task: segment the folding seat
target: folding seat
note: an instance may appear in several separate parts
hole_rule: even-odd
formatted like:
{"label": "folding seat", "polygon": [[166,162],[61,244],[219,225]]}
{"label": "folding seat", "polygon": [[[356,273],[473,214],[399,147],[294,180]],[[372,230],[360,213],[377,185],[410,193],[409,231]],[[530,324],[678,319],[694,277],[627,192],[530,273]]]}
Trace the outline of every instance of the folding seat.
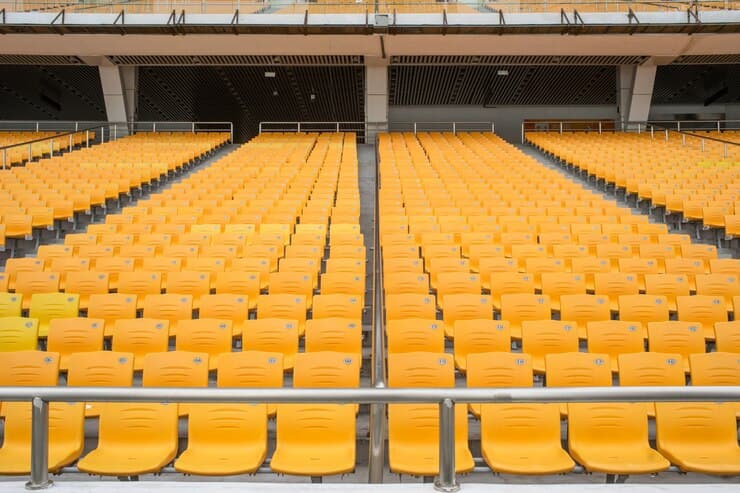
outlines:
{"label": "folding seat", "polygon": [[704,259],[674,258],[675,259],[666,259],[665,264],[665,269],[667,274],[685,275],[689,283],[689,287],[692,291],[696,289],[695,280],[695,275],[706,273],[707,269]]}
{"label": "folding seat", "polygon": [[[612,386],[612,367],[609,356],[605,354],[576,352],[568,353],[553,353],[545,356],[545,382],[548,387],[579,387]],[[562,415],[566,415],[571,404],[561,403],[560,410]]]}
{"label": "folding seat", "polygon": [[221,294],[205,295],[200,298],[199,318],[208,318],[232,321],[232,332],[235,337],[241,335],[244,324],[248,318],[249,304],[249,295],[239,294],[219,293]]}
{"label": "folding seat", "polygon": [[530,355],[532,359],[533,371],[541,374],[545,372],[545,356],[549,354],[560,353],[577,352],[579,347],[577,330],[574,324],[566,321],[552,320],[540,320],[536,321],[522,321],[522,352]]}
{"label": "folding seat", "polygon": [[[618,358],[619,378],[620,386],[681,386],[685,385],[684,363],[681,355],[673,353],[645,352],[636,352],[629,354],[620,354]],[[655,417],[655,403],[645,403],[646,410],[649,417]]]}
{"label": "folding seat", "polygon": [[39,245],[37,252],[37,257],[47,263],[50,263],[52,259],[71,257],[73,254],[73,247],[68,245],[52,244],[50,245]]}
{"label": "folding seat", "polygon": [[2,214],[2,221],[5,228],[5,238],[11,238],[29,240],[33,239],[33,216],[26,214]]}
{"label": "folding seat", "polygon": [[49,264],[46,270],[59,274],[60,279],[59,288],[63,290],[65,289],[67,273],[74,272],[88,271],[90,268],[90,260],[85,258],[69,256],[71,257],[59,257],[51,259]]}
{"label": "folding seat", "polygon": [[22,312],[22,303],[23,297],[18,294],[2,292],[0,295],[0,317],[20,317]]}
{"label": "folding seat", "polygon": [[[84,403],[49,403],[48,416],[48,451],[47,464],[49,472],[58,472],[61,468],[71,464],[82,454],[84,447]],[[4,428],[4,437],[3,444],[0,448],[0,475],[26,475],[30,473],[32,440],[32,404],[28,402],[7,402],[3,404]],[[40,353],[45,361],[49,360],[48,367],[53,366],[54,356],[50,353]],[[30,363],[26,359],[23,366],[27,372],[36,362]],[[30,355],[30,351],[14,353],[18,355]],[[56,374],[51,384],[56,385]]]}
{"label": "folding seat", "polygon": [[36,350],[38,342],[38,320],[18,316],[0,317],[0,352],[30,351]]}
{"label": "folding seat", "polygon": [[143,271],[137,271],[133,272],[120,272],[118,282],[118,294],[135,295],[138,299],[138,308],[143,308],[145,298],[149,295],[157,295],[161,293],[162,287],[162,276],[159,272]]}
{"label": "folding seat", "polygon": [[29,308],[32,296],[42,293],[55,293],[59,291],[59,275],[52,272],[19,272],[16,277],[15,293],[23,297],[22,302],[22,306],[24,310]]}
{"label": "folding seat", "polygon": [[539,244],[544,247],[549,255],[553,255],[553,248],[558,245],[573,245],[574,241],[573,237],[567,233],[556,232],[542,233],[539,234]]}
{"label": "folding seat", "polygon": [[[396,473],[429,476],[437,475],[439,468],[439,404],[390,404],[388,408],[388,445],[390,470]],[[418,352],[388,354],[388,381],[390,387],[455,387],[453,358],[443,353],[431,353]],[[474,465],[472,455],[468,447],[468,433],[466,404],[455,404],[455,467],[458,472],[472,471]]]}
{"label": "folding seat", "polygon": [[437,276],[442,273],[468,273],[470,272],[468,260],[457,257],[434,257],[425,259],[427,273],[428,271],[430,275],[430,284],[432,288],[436,289],[437,285]]}
{"label": "folding seat", "polygon": [[144,318],[119,319],[112,322],[113,328],[109,331],[112,335],[112,350],[117,352],[130,353],[132,357],[134,370],[142,370],[144,358],[147,354],[152,353],[167,352],[169,342],[169,321],[160,319]]}
{"label": "folding seat", "polygon": [[479,246],[484,247],[488,245],[492,245],[494,241],[494,237],[493,233],[487,232],[464,232],[460,234],[461,253],[464,257],[469,257],[473,246]]}
{"label": "folding seat", "polygon": [[715,246],[703,244],[684,244],[680,246],[681,256],[685,259],[699,259],[704,261],[704,262],[708,267],[710,260],[718,258],[717,249]]}
{"label": "folding seat", "polygon": [[102,407],[100,415],[98,447],[78,461],[78,467],[81,471],[93,474],[121,476],[134,476],[147,473],[158,472],[176,457],[178,442],[178,420],[177,405],[170,403],[105,403]]}
{"label": "folding seat", "polygon": [[146,295],[143,306],[143,316],[147,318],[155,318],[168,320],[170,323],[169,327],[170,335],[176,336],[179,321],[192,319],[193,301],[192,295],[188,294],[179,294],[170,293],[166,294],[154,294]]}
{"label": "folding seat", "polygon": [[470,263],[470,267],[473,272],[478,272],[480,269],[480,265],[483,258],[503,258],[505,257],[503,245],[497,244],[484,244],[482,245],[474,244],[470,246],[467,257],[469,258]]}
{"label": "folding seat", "polygon": [[201,296],[210,294],[211,281],[211,277],[208,272],[188,271],[181,271],[177,272],[170,272],[167,276],[167,294],[190,295],[192,298],[193,308],[198,309]]}
{"label": "folding seat", "polygon": [[682,403],[662,403],[656,403],[656,445],[659,452],[682,470],[707,474],[727,475],[736,475],[740,470],[740,448],[737,444],[735,412],[731,403],[688,402]]}
{"label": "folding seat", "polygon": [[724,322],[728,321],[728,315],[725,301],[723,297],[712,296],[708,295],[695,295],[691,296],[677,296],[677,302],[678,320],[702,324],[704,338],[710,340],[714,340],[714,324],[717,322]]}
{"label": "folding seat", "polygon": [[722,352],[729,352],[740,353],[740,320],[735,320],[731,322],[718,322],[714,324],[716,350]]}
{"label": "folding seat", "polygon": [[[96,241],[102,236],[117,233],[119,225],[115,224],[107,223],[94,223],[88,225],[87,229],[87,233],[91,234],[96,236]],[[109,217],[113,217],[112,215]]]}
{"label": "folding seat", "polygon": [[67,276],[67,281],[64,290],[65,293],[75,293],[79,295],[80,299],[79,305],[81,310],[87,310],[90,296],[96,294],[105,294],[109,292],[109,278],[108,273],[92,271],[81,271],[79,272],[70,272]]}
{"label": "folding seat", "polygon": [[113,246],[105,245],[83,245],[78,247],[77,255],[80,257],[87,258],[96,263],[101,259],[114,257],[116,250]]}
{"label": "folding seat", "polygon": [[299,338],[298,321],[289,319],[277,318],[262,318],[245,322],[245,327],[242,333],[242,343],[243,351],[259,351],[279,353],[283,356],[282,367],[288,371],[293,368],[295,357],[298,351]]}
{"label": "folding seat", "polygon": [[629,234],[633,232],[632,225],[628,224],[620,223],[602,223],[602,233],[608,235],[612,243],[617,243],[620,234]]}
{"label": "folding seat", "polygon": [[658,267],[661,271],[665,269],[665,260],[671,258],[677,258],[677,252],[675,247],[671,245],[661,244],[652,244],[641,244],[639,247],[639,258],[652,259],[657,260]]}
{"label": "folding seat", "polygon": [[[283,473],[314,476],[346,473],[354,470],[355,464],[356,423],[354,406],[343,404],[280,404],[277,410],[277,433],[276,448],[269,466],[276,472]],[[294,387],[350,387],[359,386],[359,361],[350,355],[330,352],[297,354],[294,375]]]}
{"label": "folding seat", "polygon": [[[94,294],[90,295],[88,305],[87,316],[93,318],[105,320],[105,336],[112,336],[113,326],[118,319],[132,319],[136,318],[137,306],[137,296],[118,293],[110,293],[108,294]],[[78,316],[76,314],[69,316]]]}
{"label": "folding seat", "polygon": [[679,296],[688,296],[690,293],[690,287],[687,275],[675,274],[645,274],[645,286],[646,294],[655,295],[660,295],[665,296],[670,311],[674,312],[677,310],[676,299]]}
{"label": "folding seat", "polygon": [[98,246],[106,246],[114,248],[119,248],[122,246],[129,246],[134,244],[134,236],[129,234],[121,233],[116,233],[112,234],[106,234],[98,237]]}
{"label": "folding seat", "polygon": [[312,318],[317,319],[321,318],[338,317],[357,319],[361,319],[364,307],[364,302],[363,297],[359,297],[355,295],[335,294],[322,294],[313,296],[313,301]]}
{"label": "folding seat", "polygon": [[[253,258],[267,259],[269,262],[269,271],[273,271],[277,270],[278,264],[278,260],[281,256],[282,252],[272,245],[261,245],[253,244],[244,247],[243,254],[245,258]],[[234,264],[232,261],[232,268]]]}
{"label": "folding seat", "polygon": [[173,243],[179,245],[194,246],[200,248],[211,244],[211,234],[205,232],[201,232],[193,231],[191,226],[191,232],[179,235]]}
{"label": "folding seat", "polygon": [[525,259],[525,264],[524,271],[533,276],[536,289],[541,289],[542,285],[541,278],[544,273],[565,273],[567,269],[566,263],[563,259],[546,257],[547,258],[533,258],[535,257]]}
{"label": "folding seat", "polygon": [[205,255],[201,248],[200,257],[188,257],[185,261],[183,270],[186,270],[199,272],[210,273],[214,277],[219,272],[224,272],[227,263],[225,258],[221,257],[214,257]]}
{"label": "folding seat", "polygon": [[494,472],[517,474],[552,474],[569,472],[575,464],[568,454],[562,449],[560,432],[561,428],[558,404],[522,404],[481,404],[481,449],[485,461]]}
{"label": "folding seat", "polygon": [[611,316],[608,297],[601,295],[577,294],[567,294],[561,296],[560,303],[560,319],[573,322],[577,328],[579,338],[586,339],[586,327],[588,322],[595,321],[599,321],[610,320]]}
{"label": "folding seat", "polygon": [[477,295],[481,294],[481,283],[479,274],[472,274],[468,272],[443,272],[438,274],[437,285],[437,302],[440,309],[443,305],[445,296],[456,294],[464,294]]}
{"label": "folding seat", "polygon": [[638,353],[645,351],[645,340],[646,334],[641,323],[612,320],[603,320],[601,321],[589,321],[586,325],[587,348],[590,353],[606,354],[610,357],[613,372],[618,371],[617,360],[621,354]]}
{"label": "folding seat", "polygon": [[619,311],[619,319],[627,321],[638,322],[645,324],[652,322],[659,322],[669,320],[669,309],[667,300],[664,296],[656,295],[641,295],[623,295],[618,297]]}
{"label": "folding seat", "polygon": [[390,320],[386,323],[387,347],[388,353],[415,352],[423,351],[428,352],[444,352],[444,332],[442,322],[434,319],[407,318]]}
{"label": "folding seat", "polygon": [[39,337],[46,337],[48,334],[50,322],[55,319],[78,317],[79,311],[79,295],[75,294],[61,293],[39,293],[33,295],[31,301],[29,311],[29,317],[38,319],[39,325],[39,329],[38,333]]}
{"label": "folding seat", "polygon": [[435,298],[433,295],[414,294],[396,294],[394,295],[387,295],[385,301],[386,321],[409,318],[436,319]]}
{"label": "folding seat", "polygon": [[[532,363],[530,355],[522,353],[513,353],[508,350],[498,352],[468,353],[466,364],[467,368],[466,375],[467,387],[533,387],[533,374]],[[476,416],[480,416],[481,404],[474,403],[469,405],[470,410]]]}
{"label": "folding seat", "polygon": [[162,279],[163,283],[162,287],[166,289],[166,273],[177,272],[182,270],[183,259],[178,257],[173,257],[157,256],[142,259],[141,270],[148,272],[153,272],[158,273],[163,276]]}
{"label": "folding seat", "polygon": [[132,224],[123,224],[119,225],[117,229],[118,233],[130,235],[134,236],[134,242],[138,241],[139,237],[142,235],[150,234],[152,229],[152,225],[143,223],[134,223]]}
{"label": "folding seat", "polygon": [[[222,294],[239,295],[245,297],[249,309],[254,309],[257,305],[257,300],[260,294],[260,276],[258,272],[249,272],[234,270],[230,270],[225,272],[220,272],[216,274],[215,285],[215,292],[220,295]],[[202,301],[206,297],[201,297]],[[237,325],[234,329],[238,329]]]}
{"label": "folding seat", "polygon": [[[231,263],[230,270],[248,272],[259,272],[260,284],[263,289],[267,287],[267,280],[269,273],[274,269],[271,269],[271,262],[269,258],[252,257],[248,258],[240,258],[232,259]],[[282,261],[286,261],[286,259],[281,259]]]}
{"label": "folding seat", "polygon": [[727,311],[733,312],[733,297],[740,296],[740,282],[738,282],[738,274],[697,274],[695,278],[696,284],[696,295],[707,295],[711,296],[724,297]]}
{"label": "folding seat", "polygon": [[[283,386],[283,354],[279,352],[245,351],[225,353],[220,356],[218,364],[217,387],[256,387],[279,388]],[[276,413],[275,404],[267,404],[267,412],[270,416]]]}
{"label": "folding seat", "polygon": [[313,287],[313,281],[310,275],[305,273],[288,271],[279,271],[270,274],[268,282],[269,287],[268,290],[269,294],[282,294],[299,295],[305,297],[307,305],[307,309],[311,309],[312,305]]}
{"label": "folding seat", "polygon": [[[133,354],[125,352],[95,350],[87,352],[74,352],[68,355],[67,387],[87,386],[112,387],[129,387],[133,385],[134,360]],[[84,415],[90,417],[97,417],[106,404],[91,402],[87,402],[84,407]]]}
{"label": "folding seat", "polygon": [[293,320],[298,324],[297,329],[299,334],[303,335],[306,318],[306,296],[283,294],[274,294],[270,295],[259,295],[257,302],[257,318],[275,318]]}
{"label": "folding seat", "polygon": [[737,275],[738,272],[740,272],[740,259],[722,258],[724,259],[712,259],[709,261],[710,271],[713,274],[724,274]]}
{"label": "folding seat", "polygon": [[576,295],[586,295],[586,288],[585,275],[578,273],[573,274],[569,273],[543,273],[541,277],[542,288],[541,290],[542,294],[548,295],[551,299],[553,309],[557,311],[561,311],[561,299],[563,296]]}
{"label": "folding seat", "polygon": [[551,306],[549,297],[545,295],[527,294],[504,294],[501,298],[501,319],[510,322],[511,335],[513,339],[521,339],[522,322],[526,320],[530,320],[534,321],[551,319]]}
{"label": "folding seat", "polygon": [[637,223],[636,226],[636,230],[638,234],[648,235],[651,237],[651,241],[657,241],[658,235],[663,235],[668,233],[668,229],[666,224],[660,223]]}
{"label": "folding seat", "polygon": [[673,321],[665,321],[648,323],[648,344],[650,352],[674,353],[679,354],[684,357],[685,371],[689,373],[689,354],[700,353],[705,352],[705,339],[700,324],[691,322]]}
{"label": "folding seat", "polygon": [[103,351],[104,320],[91,318],[73,317],[74,318],[52,319],[49,324],[47,339],[47,350],[60,354],[60,370],[67,370],[69,357],[73,353],[80,352]]}
{"label": "folding seat", "polygon": [[219,355],[231,352],[232,346],[232,324],[230,320],[221,320],[201,317],[193,320],[182,320],[178,323],[176,342],[176,351],[183,351],[202,352],[208,354],[209,368],[216,369]]}
{"label": "folding seat", "polygon": [[612,271],[619,271],[619,261],[622,259],[630,259],[634,257],[633,249],[628,245],[616,243],[604,243],[596,246],[595,252],[597,257],[610,259]]}
{"label": "folding seat", "polygon": [[585,275],[586,283],[586,287],[588,291],[593,291],[595,288],[595,274],[603,274],[610,273],[612,270],[610,259],[590,256],[585,256],[583,257],[574,257],[570,259],[570,271],[574,273],[580,273]]}
{"label": "folding seat", "polygon": [[361,320],[357,319],[337,317],[331,317],[329,318],[306,320],[305,337],[305,352],[311,352],[332,351],[352,354],[361,359],[362,351],[362,325]]}
{"label": "folding seat", "polygon": [[493,306],[490,296],[478,294],[450,294],[445,297],[445,303],[442,308],[445,328],[445,335],[450,338],[454,338],[454,326],[456,321],[460,320],[483,319],[493,319]]}
{"label": "folding seat", "polygon": [[535,294],[534,277],[527,273],[511,272],[499,272],[491,274],[489,284],[493,306],[497,310],[501,310],[501,296],[505,294],[524,294],[522,293]]}
{"label": "folding seat", "polygon": [[576,461],[584,466],[588,471],[612,474],[635,474],[654,473],[668,469],[670,462],[650,447],[648,440],[648,424],[645,406],[641,403],[570,403],[568,407],[569,422],[568,447],[570,453]]}
{"label": "folding seat", "polygon": [[625,295],[635,295],[639,294],[639,286],[637,276],[633,274],[620,272],[616,273],[594,273],[594,290],[595,294],[608,296],[610,301],[610,309],[613,311],[619,311],[619,297]]}
{"label": "folding seat", "polygon": [[[383,245],[382,250],[383,258],[388,260],[393,259],[414,259],[419,258],[419,248],[414,244],[405,244],[401,245]],[[338,257],[330,257],[331,258],[340,258]],[[355,258],[354,256],[349,258]]]}
{"label": "folding seat", "polygon": [[96,245],[97,243],[97,235],[89,231],[86,233],[70,233],[66,234],[64,240],[64,244],[73,248],[73,251],[77,252],[77,247],[81,246]]}

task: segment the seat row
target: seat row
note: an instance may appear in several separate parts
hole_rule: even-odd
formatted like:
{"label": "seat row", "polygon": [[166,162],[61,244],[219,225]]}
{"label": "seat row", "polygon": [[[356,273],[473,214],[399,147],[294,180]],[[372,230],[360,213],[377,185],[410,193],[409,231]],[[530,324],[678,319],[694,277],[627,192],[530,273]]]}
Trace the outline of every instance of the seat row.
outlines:
{"label": "seat row", "polygon": [[[87,136],[91,141],[95,141],[96,132],[92,131],[87,134],[84,132],[75,133],[65,137],[48,141],[36,142],[24,146],[7,149],[5,153],[6,166],[9,167],[13,164],[19,164],[25,161],[40,158],[50,153],[51,148],[55,153],[69,148],[70,140],[73,146],[77,146],[87,142]],[[10,146],[38,140],[54,138],[59,133],[40,131],[36,132],[27,131],[23,132],[17,131],[9,132],[3,130],[0,134],[0,147]]]}

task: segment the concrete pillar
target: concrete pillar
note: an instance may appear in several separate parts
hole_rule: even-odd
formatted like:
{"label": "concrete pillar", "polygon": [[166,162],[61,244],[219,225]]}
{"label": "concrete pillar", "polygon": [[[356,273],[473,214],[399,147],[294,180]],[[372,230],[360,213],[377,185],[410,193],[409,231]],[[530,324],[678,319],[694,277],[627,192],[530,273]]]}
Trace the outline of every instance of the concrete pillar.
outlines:
{"label": "concrete pillar", "polygon": [[643,64],[636,66],[620,66],[618,74],[618,108],[623,129],[629,127],[631,123],[643,122],[648,120],[657,68],[656,60],[648,59]]}
{"label": "concrete pillar", "polygon": [[375,141],[377,134],[388,130],[388,60],[378,57],[371,57],[365,56],[365,106],[366,142],[370,143]]}
{"label": "concrete pillar", "polygon": [[118,66],[109,66],[99,65],[99,71],[105,104],[107,118],[109,122],[127,122],[126,107],[124,96],[124,91],[123,80]]}
{"label": "concrete pillar", "polygon": [[138,119],[138,106],[137,108],[138,96],[137,77],[138,67],[132,66],[124,66],[120,68],[121,78],[124,91],[124,103],[126,111],[126,121],[134,121]]}

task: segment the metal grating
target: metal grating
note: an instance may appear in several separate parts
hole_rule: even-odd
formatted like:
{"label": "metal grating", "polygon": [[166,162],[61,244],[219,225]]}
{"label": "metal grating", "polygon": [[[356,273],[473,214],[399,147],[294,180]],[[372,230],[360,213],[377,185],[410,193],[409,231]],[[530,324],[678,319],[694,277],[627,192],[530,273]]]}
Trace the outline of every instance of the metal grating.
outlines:
{"label": "metal grating", "polygon": [[296,66],[330,66],[363,65],[365,59],[361,56],[327,55],[122,55],[108,57],[114,64],[121,65],[156,66],[262,66],[285,65]]}
{"label": "metal grating", "polygon": [[638,64],[644,61],[647,57],[643,56],[572,56],[550,55],[506,55],[488,56],[466,55],[436,56],[418,55],[405,55],[401,56],[391,56],[391,65],[508,65],[593,65],[621,65]]}
{"label": "metal grating", "polygon": [[740,64],[692,65],[680,65],[673,65],[659,66],[657,72],[654,86],[652,104],[693,104],[709,106],[714,104],[740,103],[740,86],[737,81],[740,80]]}
{"label": "metal grating", "polygon": [[[447,66],[391,66],[389,72],[390,105],[583,105],[616,104],[616,69],[611,66],[527,66],[520,65],[505,66]],[[508,75],[498,75],[498,70],[506,70]]]}
{"label": "metal grating", "polygon": [[740,64],[740,54],[726,54],[722,55],[687,55],[681,56],[672,62],[675,65],[709,64]]}
{"label": "metal grating", "polygon": [[0,65],[86,65],[80,58],[74,56],[37,55],[4,55],[0,54]]}

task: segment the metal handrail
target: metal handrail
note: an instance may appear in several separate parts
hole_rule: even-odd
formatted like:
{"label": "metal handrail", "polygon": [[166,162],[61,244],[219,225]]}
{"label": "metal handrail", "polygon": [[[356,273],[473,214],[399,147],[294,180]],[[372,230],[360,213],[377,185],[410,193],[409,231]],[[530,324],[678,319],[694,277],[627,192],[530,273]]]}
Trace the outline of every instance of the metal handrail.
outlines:
{"label": "metal handrail", "polygon": [[31,472],[27,489],[44,489],[51,484],[48,473],[48,444],[49,402],[166,402],[235,403],[358,403],[375,404],[398,403],[438,403],[440,407],[439,419],[440,443],[439,475],[435,483],[435,489],[452,492],[457,488],[454,459],[455,403],[526,403],[549,402],[649,402],[740,401],[740,386],[697,386],[691,387],[652,386],[648,387],[475,388],[343,388],[338,389],[316,388],[197,388],[91,387],[0,387],[0,401],[32,401],[32,427]]}
{"label": "metal handrail", "polygon": [[[102,125],[94,126],[58,134],[52,136],[35,139],[29,141],[25,141],[0,147],[0,160],[3,170],[7,168],[8,164],[7,159],[7,154],[9,149],[28,146],[28,153],[27,160],[30,162],[33,158],[33,151],[32,146],[41,142],[49,141],[49,153],[50,157],[54,157],[54,141],[65,137],[69,137],[68,148],[70,152],[73,147],[73,136],[85,132],[85,146],[90,147],[90,132],[96,130],[101,130],[100,135],[100,143],[104,142],[106,128],[110,128],[110,125],[104,124]],[[113,136],[108,140],[115,140],[115,136]]]}
{"label": "metal handrail", "polygon": [[482,129],[495,133],[495,123],[491,121],[444,121],[436,122],[423,121],[419,122],[394,122],[389,124],[389,131],[398,131],[399,127],[403,131],[409,131],[413,130],[414,134],[418,132],[427,132],[450,131],[455,134],[459,131],[483,131]]}

